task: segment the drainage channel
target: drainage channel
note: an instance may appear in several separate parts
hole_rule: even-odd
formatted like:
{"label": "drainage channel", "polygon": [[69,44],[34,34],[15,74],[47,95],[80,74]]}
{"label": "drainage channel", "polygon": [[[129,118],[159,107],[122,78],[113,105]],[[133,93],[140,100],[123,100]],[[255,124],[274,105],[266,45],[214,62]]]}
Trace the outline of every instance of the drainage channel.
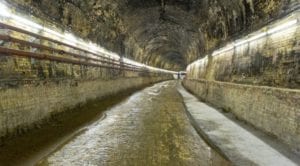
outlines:
{"label": "drainage channel", "polygon": [[47,156],[61,147],[66,144],[77,136],[83,133],[87,130],[87,127],[96,121],[102,121],[106,116],[105,112],[115,105],[127,99],[128,96],[132,94],[132,90],[125,92],[121,93],[116,96],[96,101],[89,102],[85,105],[79,107],[66,112],[60,115],[55,116],[48,122],[46,122],[37,129],[32,130],[27,133],[23,135],[11,138],[2,145],[0,147],[0,166],[26,166],[30,166],[34,165],[43,158]]}
{"label": "drainage channel", "polygon": [[156,165],[189,166],[230,165],[230,163],[220,155],[203,139],[199,135],[191,123],[189,118],[185,111],[183,100],[176,87],[181,83],[178,81],[166,81],[146,88],[128,96],[128,95],[116,98],[111,98],[97,102],[90,103],[69,113],[58,117],[54,121],[38,130],[33,131],[21,137],[13,139],[1,148],[0,153],[0,165],[37,165],[41,166],[54,165],[109,165],[113,166],[126,165]]}

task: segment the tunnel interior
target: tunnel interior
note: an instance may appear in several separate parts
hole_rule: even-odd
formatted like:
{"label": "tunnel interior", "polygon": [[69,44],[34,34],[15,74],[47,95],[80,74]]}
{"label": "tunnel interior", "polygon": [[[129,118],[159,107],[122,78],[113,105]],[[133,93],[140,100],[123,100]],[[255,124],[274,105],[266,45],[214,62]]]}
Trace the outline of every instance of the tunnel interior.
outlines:
{"label": "tunnel interior", "polygon": [[300,0],[50,0],[0,0],[0,165],[14,166],[25,165],[173,165],[227,166],[232,165],[281,165],[292,166],[300,164],[300,9]]}
{"label": "tunnel interior", "polygon": [[204,0],[143,0],[109,1],[95,0],[89,1],[59,0],[52,2],[44,0],[29,0],[25,1],[13,0],[8,0],[9,3],[18,7],[21,11],[31,15],[57,23],[57,25],[64,29],[70,30],[80,37],[91,40],[103,46],[108,49],[135,60],[143,63],[162,68],[173,70],[184,70],[188,64],[244,33],[253,31],[261,27],[267,22],[278,17],[291,9],[289,7],[295,3],[293,0],[273,0],[269,1],[265,0],[254,1],[250,0],[214,0],[210,1]]}

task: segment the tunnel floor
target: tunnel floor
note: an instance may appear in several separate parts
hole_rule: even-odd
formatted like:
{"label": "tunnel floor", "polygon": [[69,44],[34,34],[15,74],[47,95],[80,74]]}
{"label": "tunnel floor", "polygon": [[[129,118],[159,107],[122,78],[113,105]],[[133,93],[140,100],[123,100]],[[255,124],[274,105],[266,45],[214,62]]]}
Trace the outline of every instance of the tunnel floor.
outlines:
{"label": "tunnel floor", "polygon": [[[211,142],[207,141],[199,131],[187,113],[195,117],[197,124],[202,124],[202,130],[209,134],[216,143],[227,148],[227,151],[234,150],[226,145],[229,145],[225,139],[228,135],[221,134],[220,138],[217,133],[223,131],[217,131],[209,126],[218,123],[234,123],[228,118],[224,117],[220,120],[221,115],[210,107],[202,104],[182,88],[179,81],[167,81],[149,87],[132,94],[127,98],[125,93],[117,98],[103,100],[98,102],[90,103],[85,106],[77,108],[81,110],[71,114],[66,114],[60,117],[39,129],[28,133],[21,137],[11,140],[0,148],[0,165],[10,166],[11,165],[38,165],[43,166],[52,165],[56,166],[83,165],[110,165],[114,166],[125,165],[135,166],[146,165],[198,166],[215,165],[231,165],[228,161],[216,152],[215,148],[211,148]],[[212,120],[217,116],[216,123],[206,123],[205,119],[201,121],[205,114],[200,112],[197,113],[196,107],[213,112],[216,116],[206,117]],[[254,131],[246,137],[251,138],[260,135]],[[267,138],[260,142],[259,148],[266,146]],[[281,153],[277,152],[275,158],[280,159]],[[248,127],[242,126],[234,129],[241,130]],[[254,141],[248,144],[256,145]],[[229,146],[238,145],[234,143]],[[254,162],[249,165],[256,165]],[[257,137],[267,137],[261,135]]]}
{"label": "tunnel floor", "polygon": [[85,132],[73,138],[62,147],[58,148],[51,154],[41,161],[39,165],[207,165],[210,161],[210,149],[197,133],[191,125],[185,112],[181,97],[176,90],[177,81],[160,83],[136,93],[123,102],[108,110],[105,114],[105,118],[95,122],[88,127]]}
{"label": "tunnel floor", "polygon": [[95,103],[91,103],[74,113],[66,114],[38,130],[30,132],[21,137],[13,139],[0,148],[0,165],[10,166],[11,165],[67,165],[209,165],[212,161],[212,149],[201,138],[191,124],[186,114],[182,98],[175,88],[180,82],[174,81],[170,81],[156,84],[135,93],[127,97],[121,97]]}

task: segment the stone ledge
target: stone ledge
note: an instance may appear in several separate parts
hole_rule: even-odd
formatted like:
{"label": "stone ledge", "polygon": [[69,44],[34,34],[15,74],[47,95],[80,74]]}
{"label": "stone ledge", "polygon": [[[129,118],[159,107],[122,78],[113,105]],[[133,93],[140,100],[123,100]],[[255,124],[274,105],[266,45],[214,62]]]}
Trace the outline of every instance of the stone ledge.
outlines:
{"label": "stone ledge", "polygon": [[229,114],[226,114],[219,111],[198,100],[197,98],[186,91],[180,86],[178,90],[182,96],[186,107],[186,109],[194,126],[201,136],[221,154],[227,157],[232,163],[232,165],[298,165],[295,163],[300,163],[299,156],[295,154],[283,144],[279,141],[245,124],[241,123]]}
{"label": "stone ledge", "polygon": [[213,81],[199,80],[184,80],[183,85],[198,97],[203,100],[222,110],[233,113],[238,119],[242,120],[267,133],[277,138],[281,141],[289,146],[294,150],[299,153],[300,149],[300,109],[300,105],[299,101],[300,97],[300,91],[288,89],[267,87],[246,85],[237,84]]}

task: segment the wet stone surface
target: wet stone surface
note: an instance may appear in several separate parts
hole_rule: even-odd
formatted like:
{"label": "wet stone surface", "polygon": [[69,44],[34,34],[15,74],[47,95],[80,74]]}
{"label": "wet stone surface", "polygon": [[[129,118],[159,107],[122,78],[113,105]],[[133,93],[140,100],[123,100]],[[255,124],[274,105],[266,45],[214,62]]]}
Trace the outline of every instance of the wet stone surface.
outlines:
{"label": "wet stone surface", "polygon": [[210,165],[211,161],[210,157],[211,151],[210,147],[203,141],[192,126],[185,112],[181,97],[177,91],[175,86],[180,82],[171,81],[169,82],[160,83],[136,93],[121,103],[111,108],[107,111],[104,119],[100,119],[94,123],[87,127],[86,131],[74,137],[41,161],[37,165],[53,165],[57,166],[64,165],[130,165],[170,165],[174,166],[179,165],[202,165],[200,166]]}

